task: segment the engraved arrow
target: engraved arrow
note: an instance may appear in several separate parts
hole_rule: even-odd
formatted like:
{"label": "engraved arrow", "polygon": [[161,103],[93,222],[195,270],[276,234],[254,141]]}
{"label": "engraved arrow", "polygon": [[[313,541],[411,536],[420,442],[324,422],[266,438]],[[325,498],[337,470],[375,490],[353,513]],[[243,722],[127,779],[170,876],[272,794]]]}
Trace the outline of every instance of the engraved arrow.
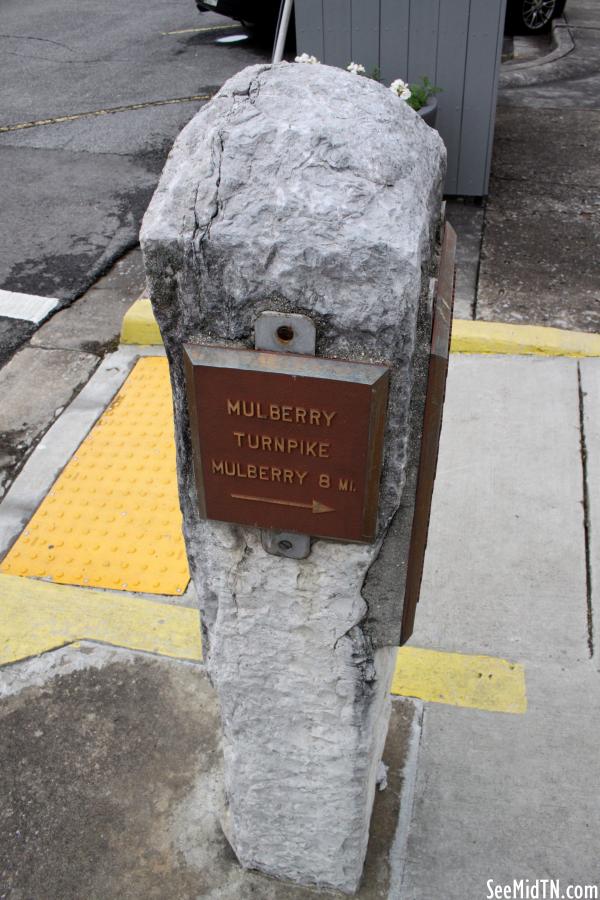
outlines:
{"label": "engraved arrow", "polygon": [[269,498],[245,495],[231,494],[230,496],[235,499],[273,504],[287,506],[309,509],[314,513],[326,513],[334,511],[334,508],[325,505],[314,499],[309,503],[295,502]]}

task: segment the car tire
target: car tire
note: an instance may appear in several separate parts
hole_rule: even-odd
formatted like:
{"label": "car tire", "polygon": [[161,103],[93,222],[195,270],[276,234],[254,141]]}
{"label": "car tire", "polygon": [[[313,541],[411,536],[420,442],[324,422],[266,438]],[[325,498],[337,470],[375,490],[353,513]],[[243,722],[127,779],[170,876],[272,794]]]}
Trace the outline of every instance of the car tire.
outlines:
{"label": "car tire", "polygon": [[[246,33],[260,44],[267,46],[272,46],[275,37],[277,26],[277,18],[263,17],[255,21],[241,20],[240,21]],[[295,28],[294,11],[292,10],[285,47],[287,53],[295,51]]]}
{"label": "car tire", "polygon": [[509,9],[508,22],[513,33],[524,34],[541,34],[550,30],[553,19],[562,14],[567,0],[515,0]]}
{"label": "car tire", "polygon": [[247,20],[239,20],[245,31],[256,43],[262,46],[271,46],[274,38],[274,26],[270,21],[266,20],[249,21]]}

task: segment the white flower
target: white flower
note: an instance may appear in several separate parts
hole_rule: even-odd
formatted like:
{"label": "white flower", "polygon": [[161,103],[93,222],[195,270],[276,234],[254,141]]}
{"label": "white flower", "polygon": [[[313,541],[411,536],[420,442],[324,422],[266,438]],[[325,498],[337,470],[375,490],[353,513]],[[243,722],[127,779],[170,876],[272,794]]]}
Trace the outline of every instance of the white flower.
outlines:
{"label": "white flower", "polygon": [[390,85],[390,90],[402,99],[407,101],[412,96],[411,92],[407,83],[406,83],[401,79],[395,79]]}
{"label": "white flower", "polygon": [[299,63],[318,64],[319,60],[314,56],[308,55],[307,53],[303,53],[299,56],[295,56],[295,62]]}
{"label": "white flower", "polygon": [[347,71],[353,74],[365,74],[365,67],[361,64],[359,64],[352,62],[347,66]]}

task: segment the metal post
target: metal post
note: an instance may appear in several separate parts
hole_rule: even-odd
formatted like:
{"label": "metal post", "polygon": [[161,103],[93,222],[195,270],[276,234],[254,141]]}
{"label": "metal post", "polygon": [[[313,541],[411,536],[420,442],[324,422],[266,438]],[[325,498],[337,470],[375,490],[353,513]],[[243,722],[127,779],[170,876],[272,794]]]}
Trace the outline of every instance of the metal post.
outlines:
{"label": "metal post", "polygon": [[273,64],[281,62],[283,55],[293,3],[293,0],[284,0],[277,31],[272,61]]}

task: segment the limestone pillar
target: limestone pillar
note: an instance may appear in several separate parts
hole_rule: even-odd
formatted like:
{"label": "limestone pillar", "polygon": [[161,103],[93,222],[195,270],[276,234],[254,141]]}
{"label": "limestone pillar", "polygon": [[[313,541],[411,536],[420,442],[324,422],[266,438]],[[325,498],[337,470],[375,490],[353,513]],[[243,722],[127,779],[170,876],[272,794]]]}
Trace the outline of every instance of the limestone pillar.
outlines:
{"label": "limestone pillar", "polygon": [[[179,487],[188,557],[201,609],[205,660],[221,706],[225,784],[223,828],[241,864],[293,881],[355,891],[361,876],[377,773],[387,729],[405,560],[389,550],[390,523],[405,541],[406,471],[411,459],[411,410],[423,392],[431,320],[430,277],[435,271],[445,157],[442,140],[404,102],[376,82],[322,65],[283,64],[247,68],[231,79],[179,135],[144,221],[141,238],[152,301],[168,355],[173,387]],[[306,559],[281,558],[265,552],[258,529],[201,519],[194,477],[182,349],[185,342],[253,348],[256,316],[267,310],[308,315],[317,327],[317,356],[384,363],[392,367],[376,540],[368,545],[316,539]],[[366,590],[369,572],[384,547],[396,600]]]}

